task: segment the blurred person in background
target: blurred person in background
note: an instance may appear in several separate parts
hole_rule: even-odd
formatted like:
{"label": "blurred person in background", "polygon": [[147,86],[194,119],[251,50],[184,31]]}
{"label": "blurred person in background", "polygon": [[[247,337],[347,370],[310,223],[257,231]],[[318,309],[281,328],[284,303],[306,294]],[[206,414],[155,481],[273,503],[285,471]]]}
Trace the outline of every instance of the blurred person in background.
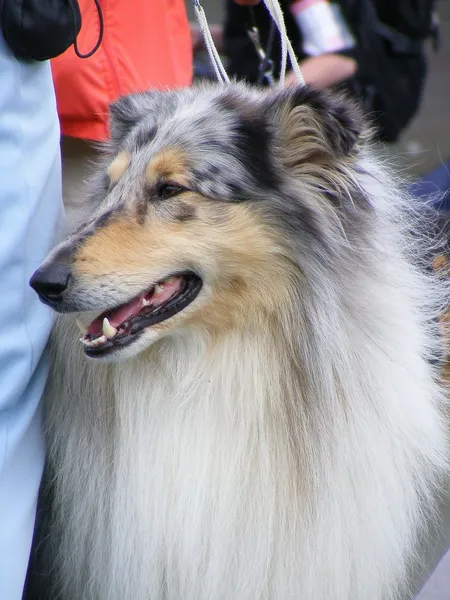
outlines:
{"label": "blurred person in background", "polygon": [[[437,33],[434,15],[436,0],[342,0],[331,2],[324,0],[280,0],[288,35],[297,54],[306,82],[320,89],[335,87],[345,90],[358,99],[378,130],[378,137],[384,142],[395,142],[419,109],[426,76],[426,64],[424,41],[431,36],[436,43]],[[261,44],[273,62],[275,79],[278,75],[280,60],[280,41],[277,33],[271,34],[271,18],[262,3],[252,8],[237,6],[230,0],[226,0],[226,11],[223,38],[223,50],[228,59],[228,75],[256,83],[260,77],[260,62],[248,33],[249,28],[256,26],[260,35]],[[295,80],[291,72],[286,79],[286,84],[291,85]]]}
{"label": "blurred person in background", "polygon": [[[318,89],[326,89],[352,77],[357,72],[357,64],[354,57],[355,39],[342,13],[338,4],[320,0],[299,0],[291,2],[281,2],[288,35],[297,54],[306,83],[312,85]],[[254,83],[259,80],[259,60],[248,34],[249,27],[256,26],[259,30],[261,45],[268,50],[273,63],[275,78],[279,75],[278,71],[281,58],[280,52],[281,48],[278,34],[270,31],[272,19],[262,3],[251,12],[227,1],[223,43],[223,50],[229,59],[228,68],[230,74]],[[286,85],[291,85],[296,83],[294,72],[289,71],[286,78]],[[268,41],[272,35],[272,43]]]}
{"label": "blurred person in background", "polygon": [[2,0],[0,19],[0,221],[1,225],[0,246],[0,383],[0,599],[5,600],[21,600],[33,532],[38,491],[44,462],[44,450],[41,431],[40,401],[47,377],[48,359],[45,349],[53,319],[51,310],[43,305],[28,284],[29,277],[42,261],[56,241],[62,214],[61,179],[58,120],[49,59],[63,51],[72,43],[80,24],[76,6],[59,7],[46,0],[27,2],[27,20],[22,19],[23,2],[19,0]]}
{"label": "blurred person in background", "polygon": [[0,35],[0,182],[0,292],[1,298],[0,321],[0,598],[7,600],[21,600],[32,536],[38,491],[44,460],[44,451],[41,437],[39,404],[46,380],[48,364],[45,348],[53,320],[52,312],[41,303],[28,285],[28,278],[44,259],[55,242],[62,209],[59,143],[59,129],[49,63],[25,62],[16,59],[5,44],[4,37]]}

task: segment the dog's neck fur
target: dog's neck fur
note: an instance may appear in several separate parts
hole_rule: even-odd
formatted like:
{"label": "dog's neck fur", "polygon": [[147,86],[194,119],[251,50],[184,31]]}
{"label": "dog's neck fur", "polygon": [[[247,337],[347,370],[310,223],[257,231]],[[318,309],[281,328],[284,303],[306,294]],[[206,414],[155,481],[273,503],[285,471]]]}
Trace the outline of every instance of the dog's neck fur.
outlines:
{"label": "dog's neck fur", "polygon": [[[367,345],[367,332],[354,332],[351,349],[330,314],[329,352],[318,352],[328,344],[298,339],[291,320],[229,332],[208,343],[198,332],[174,336],[125,364],[93,365],[80,356],[67,368],[66,377],[52,378],[51,395],[62,398],[47,416],[55,443],[52,454],[60,472],[59,503],[65,530],[62,567],[69,599],[134,600],[304,600],[375,600],[398,597],[394,583],[402,579],[406,549],[411,546],[411,522],[420,519],[420,503],[430,490],[432,467],[417,464],[415,451],[433,454],[438,445],[433,427],[428,427],[426,415],[433,408],[428,396],[429,374],[415,352],[417,331],[409,324],[397,326],[398,353],[410,344],[411,356],[398,361],[391,331],[389,352]],[[67,340],[75,332],[67,330],[59,339],[62,363],[67,361]],[[404,516],[390,509],[393,503],[404,506]],[[399,398],[409,396],[408,416]],[[76,398],[63,390],[79,390]]]}

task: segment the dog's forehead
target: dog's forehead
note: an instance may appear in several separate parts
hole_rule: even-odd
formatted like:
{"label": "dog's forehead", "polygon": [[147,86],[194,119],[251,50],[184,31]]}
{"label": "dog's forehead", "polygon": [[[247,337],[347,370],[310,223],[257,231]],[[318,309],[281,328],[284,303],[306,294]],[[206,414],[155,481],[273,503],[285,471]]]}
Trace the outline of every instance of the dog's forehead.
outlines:
{"label": "dog's forehead", "polygon": [[207,146],[217,149],[220,145],[223,152],[231,149],[235,137],[234,133],[240,124],[240,117],[237,111],[225,110],[217,100],[212,99],[208,102],[203,97],[193,99],[189,102],[180,100],[177,106],[172,105],[150,115],[141,121],[131,135],[127,145],[132,152],[146,149],[150,152],[155,152],[166,146],[177,146],[183,148],[187,151],[196,151],[200,148]]}
{"label": "dog's forehead", "polygon": [[[199,191],[214,197],[229,198],[246,187],[251,188],[257,182],[261,185],[271,185],[275,180],[270,158],[270,136],[261,116],[255,108],[253,115],[249,110],[252,100],[231,98],[225,92],[199,93],[185,91],[179,94],[159,95],[147,106],[148,111],[130,130],[109,168],[107,173],[120,176],[129,168],[129,176],[142,178],[143,173],[150,173],[149,165],[162,167],[161,176],[171,176],[166,167],[176,165],[178,172],[183,171],[193,179]],[[239,110],[242,105],[247,111]]]}

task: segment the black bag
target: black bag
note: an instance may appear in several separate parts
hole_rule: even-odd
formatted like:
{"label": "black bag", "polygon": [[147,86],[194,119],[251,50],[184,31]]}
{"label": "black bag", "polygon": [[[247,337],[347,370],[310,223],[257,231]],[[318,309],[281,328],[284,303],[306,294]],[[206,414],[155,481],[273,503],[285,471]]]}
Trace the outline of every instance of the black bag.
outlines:
{"label": "black bag", "polygon": [[1,8],[0,21],[3,35],[9,47],[16,57],[22,59],[43,61],[57,56],[62,53],[73,44],[81,28],[81,15],[77,0],[3,0]]}
{"label": "black bag", "polygon": [[76,42],[81,26],[81,17],[79,5],[77,0],[0,0],[0,25],[7,44],[16,57],[23,60],[31,60],[44,61],[55,57],[63,53],[73,44],[77,55],[81,58],[87,58],[93,54],[101,44],[103,33],[103,20],[99,0],[94,0],[99,16],[99,35],[98,40],[94,48],[86,54],[80,54]]}

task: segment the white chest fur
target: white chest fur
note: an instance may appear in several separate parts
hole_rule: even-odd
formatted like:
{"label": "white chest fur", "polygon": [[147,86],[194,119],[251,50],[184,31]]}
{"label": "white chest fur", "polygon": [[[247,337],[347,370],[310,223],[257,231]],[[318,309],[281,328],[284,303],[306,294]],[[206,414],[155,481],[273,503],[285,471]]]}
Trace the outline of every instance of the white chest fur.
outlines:
{"label": "white chest fur", "polygon": [[[372,389],[365,374],[341,378],[329,364],[334,392],[326,399],[321,388],[311,395],[313,384],[299,364],[295,367],[282,344],[274,345],[274,336],[230,335],[209,350],[192,336],[166,342],[151,353],[120,365],[91,365],[81,357],[75,382],[73,362],[63,378],[54,379],[48,393],[53,399],[47,416],[55,441],[53,458],[58,466],[60,509],[65,533],[60,551],[68,598],[104,600],[295,600],[377,600],[396,597],[395,583],[401,580],[423,502],[435,477],[433,462],[444,443],[434,404],[426,396],[429,377],[425,363],[417,362],[414,381],[400,374],[405,367],[380,356],[370,356],[373,368],[379,372],[378,359],[391,367],[391,384],[374,380]],[[326,381],[324,366],[320,380]]]}

